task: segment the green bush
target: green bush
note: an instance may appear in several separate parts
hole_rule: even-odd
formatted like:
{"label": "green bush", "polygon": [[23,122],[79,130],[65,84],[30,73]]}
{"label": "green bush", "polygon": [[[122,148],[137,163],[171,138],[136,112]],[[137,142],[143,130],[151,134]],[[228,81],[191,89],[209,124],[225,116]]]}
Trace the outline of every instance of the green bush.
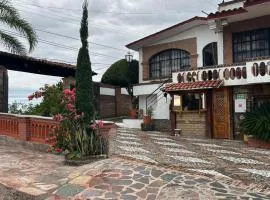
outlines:
{"label": "green bush", "polygon": [[270,139],[270,102],[262,104],[259,108],[258,108],[250,112],[246,112],[245,117],[242,121],[240,125],[243,131],[249,135],[251,135],[257,137],[257,138],[265,141],[269,141]]}
{"label": "green bush", "polygon": [[104,74],[102,78],[101,82],[105,84],[109,84],[126,88],[133,84],[137,84],[139,80],[138,73],[139,75],[139,65],[138,61],[134,60],[128,66],[128,62],[124,59],[120,60],[119,60],[110,66],[110,67]]}

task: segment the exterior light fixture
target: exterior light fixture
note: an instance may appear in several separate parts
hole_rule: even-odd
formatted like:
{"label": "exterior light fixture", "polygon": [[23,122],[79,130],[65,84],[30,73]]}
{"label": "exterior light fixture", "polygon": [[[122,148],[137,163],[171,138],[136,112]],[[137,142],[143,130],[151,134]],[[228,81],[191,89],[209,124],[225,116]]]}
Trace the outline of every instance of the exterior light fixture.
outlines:
{"label": "exterior light fixture", "polygon": [[131,63],[133,59],[133,54],[132,56],[131,52],[128,52],[126,56],[125,54],[125,58],[128,63]]}

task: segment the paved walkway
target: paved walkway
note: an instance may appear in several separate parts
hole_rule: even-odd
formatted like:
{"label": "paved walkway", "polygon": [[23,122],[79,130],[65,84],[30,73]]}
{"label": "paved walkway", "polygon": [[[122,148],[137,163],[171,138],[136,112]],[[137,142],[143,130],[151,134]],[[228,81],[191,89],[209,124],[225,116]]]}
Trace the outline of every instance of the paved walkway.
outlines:
{"label": "paved walkway", "polygon": [[194,200],[203,199],[207,200],[216,199],[270,199],[270,167],[270,151],[247,148],[239,142],[175,138],[156,132],[146,133],[125,129],[118,129],[117,135],[112,139],[111,158],[80,167],[72,167],[63,165],[63,157],[49,154],[30,151],[18,146],[0,146],[0,200],[4,199],[4,195],[13,191],[5,189],[4,185],[26,193],[19,196],[14,194],[12,199],[30,199],[34,197],[40,197],[39,199],[55,200],[74,199],[78,200],[87,199],[150,199]]}
{"label": "paved walkway", "polygon": [[192,138],[172,137],[164,133],[156,132],[144,132],[127,129],[118,129],[117,136],[113,138],[112,147],[112,151],[114,155],[120,156],[125,158],[134,159],[162,166],[171,167],[184,171],[198,174],[211,175],[217,175],[236,180],[241,180],[247,183],[255,183],[269,185],[270,188],[270,150],[266,150],[249,148],[241,141],[221,140],[198,139]]}

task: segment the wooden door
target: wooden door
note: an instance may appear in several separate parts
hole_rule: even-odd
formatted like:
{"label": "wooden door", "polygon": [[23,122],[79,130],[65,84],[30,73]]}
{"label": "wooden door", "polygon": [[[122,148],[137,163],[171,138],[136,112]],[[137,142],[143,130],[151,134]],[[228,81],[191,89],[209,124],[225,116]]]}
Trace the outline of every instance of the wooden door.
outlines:
{"label": "wooden door", "polygon": [[223,88],[215,89],[213,91],[213,110],[212,108],[213,116],[213,137],[216,139],[230,139],[230,94],[228,86]]}

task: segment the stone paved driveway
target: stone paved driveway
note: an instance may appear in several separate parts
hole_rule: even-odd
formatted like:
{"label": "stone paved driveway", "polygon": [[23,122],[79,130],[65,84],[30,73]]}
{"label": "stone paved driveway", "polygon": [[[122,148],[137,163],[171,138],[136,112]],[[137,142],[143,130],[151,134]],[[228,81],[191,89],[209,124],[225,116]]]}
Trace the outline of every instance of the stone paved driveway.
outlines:
{"label": "stone paved driveway", "polygon": [[119,129],[111,142],[111,158],[80,167],[72,167],[63,165],[63,157],[49,154],[30,151],[18,146],[0,145],[0,200],[4,199],[15,191],[6,190],[5,186],[29,194],[19,196],[13,195],[11,199],[36,199],[57,200],[72,199],[76,200],[97,199],[150,199],[197,200],[202,199],[206,200],[219,199],[270,199],[270,189],[268,185],[270,181],[270,151],[247,148],[242,143],[233,141],[222,141],[181,138],[173,138],[163,133],[154,132],[148,133],[125,129]]}
{"label": "stone paved driveway", "polygon": [[112,145],[112,154],[125,158],[140,160],[145,162],[168,167],[195,174],[202,174],[207,176],[212,175],[234,180],[240,180],[252,186],[255,183],[266,187],[270,186],[270,150],[249,148],[240,141],[222,140],[216,140],[189,138],[172,137],[164,133],[156,132],[144,132],[127,129],[118,129],[117,135],[113,138]]}

